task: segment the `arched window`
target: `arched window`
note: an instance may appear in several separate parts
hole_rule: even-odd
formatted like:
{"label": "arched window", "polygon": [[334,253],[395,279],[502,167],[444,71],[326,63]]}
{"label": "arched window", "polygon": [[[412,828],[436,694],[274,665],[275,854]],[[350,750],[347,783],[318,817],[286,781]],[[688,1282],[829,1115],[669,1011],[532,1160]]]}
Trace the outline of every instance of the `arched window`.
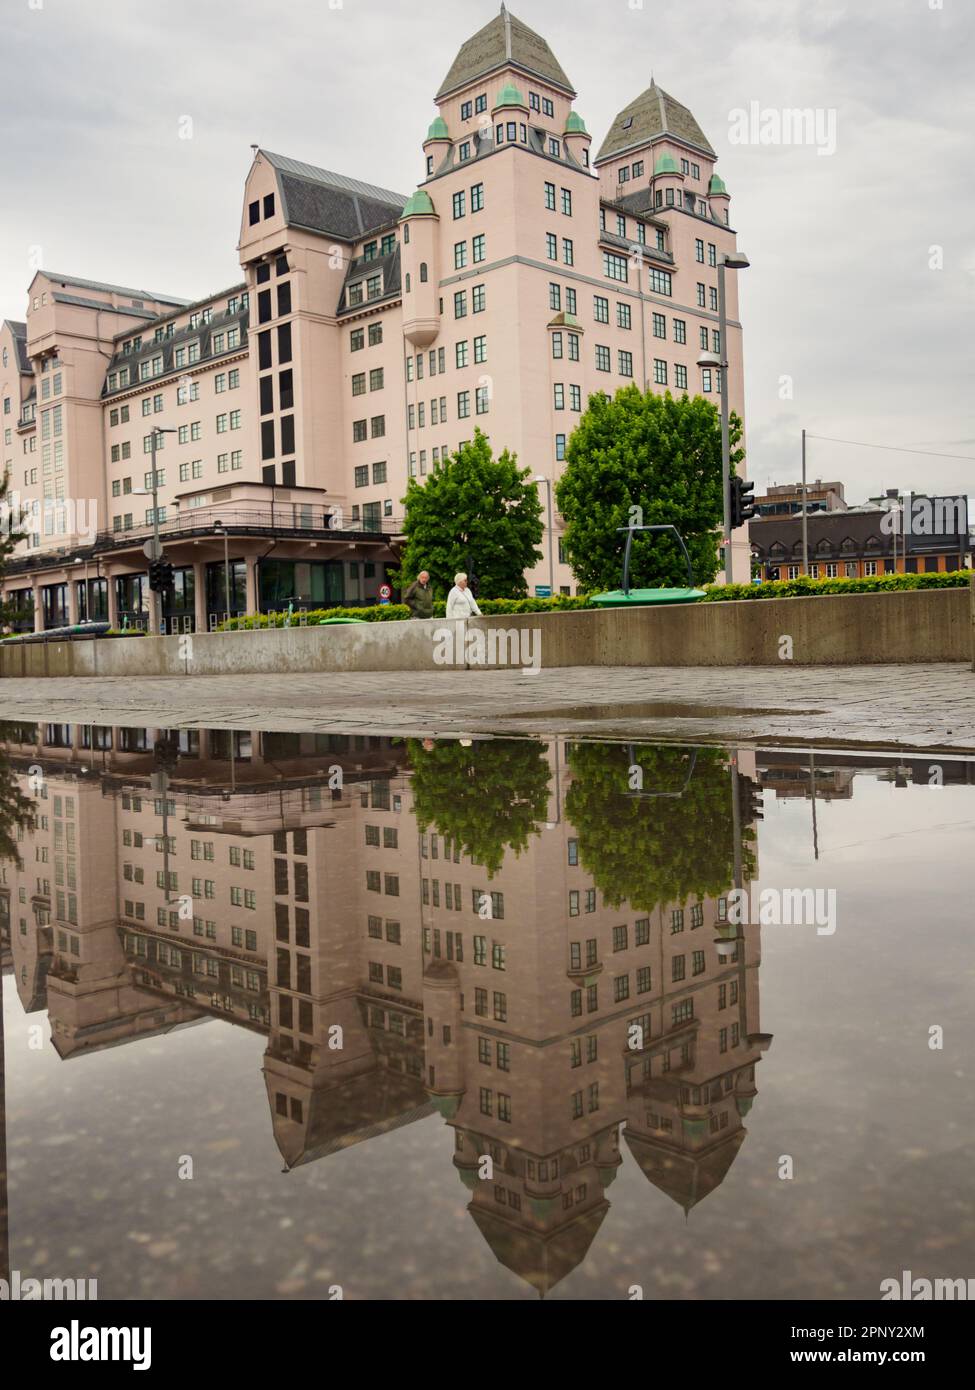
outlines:
{"label": "arched window", "polygon": [[407,294],[411,291],[411,278],[410,273],[406,273],[405,280],[405,288]]}
{"label": "arched window", "polygon": [[428,272],[427,263],[421,261],[419,270],[420,272],[420,282],[425,284],[428,280]]}

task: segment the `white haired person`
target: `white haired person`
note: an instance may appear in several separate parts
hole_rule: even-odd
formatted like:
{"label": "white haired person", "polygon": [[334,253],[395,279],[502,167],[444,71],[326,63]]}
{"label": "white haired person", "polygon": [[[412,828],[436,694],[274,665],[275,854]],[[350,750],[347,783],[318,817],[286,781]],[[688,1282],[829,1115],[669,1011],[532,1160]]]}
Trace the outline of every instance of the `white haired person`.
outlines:
{"label": "white haired person", "polygon": [[468,587],[468,577],[466,573],[460,572],[454,576],[454,586],[449,592],[446,603],[446,619],[466,618],[474,616],[482,616],[476,600]]}

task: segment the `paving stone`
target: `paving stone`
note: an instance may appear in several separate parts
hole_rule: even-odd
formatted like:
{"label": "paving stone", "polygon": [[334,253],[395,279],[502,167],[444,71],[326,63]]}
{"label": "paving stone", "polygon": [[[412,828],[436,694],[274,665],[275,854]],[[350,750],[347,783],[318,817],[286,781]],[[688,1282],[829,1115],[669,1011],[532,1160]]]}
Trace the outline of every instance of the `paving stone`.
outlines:
{"label": "paving stone", "polygon": [[149,727],[243,727],[259,730],[329,730],[394,734],[568,733],[701,742],[709,739],[783,745],[863,744],[963,752],[975,752],[975,674],[964,664],[845,667],[677,668],[566,668],[530,674],[509,670],[334,674],[142,678],[7,679],[0,684],[0,718],[143,725]]}

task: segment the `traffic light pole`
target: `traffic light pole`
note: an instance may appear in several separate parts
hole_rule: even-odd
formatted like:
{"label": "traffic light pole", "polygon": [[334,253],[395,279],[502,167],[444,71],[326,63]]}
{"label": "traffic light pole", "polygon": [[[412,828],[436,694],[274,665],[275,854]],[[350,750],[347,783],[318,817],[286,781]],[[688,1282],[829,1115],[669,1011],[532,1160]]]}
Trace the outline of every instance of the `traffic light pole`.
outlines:
{"label": "traffic light pole", "polygon": [[718,301],[720,352],[720,404],[723,494],[724,584],[732,583],[731,562],[732,551],[731,542],[732,523],[731,510],[730,433],[729,418],[727,326],[726,291],[726,268],[723,255],[718,261]]}
{"label": "traffic light pole", "polygon": [[[157,432],[153,429],[150,435],[154,549],[157,562],[162,557],[162,549],[160,537],[158,495],[158,485],[156,464]],[[162,593],[151,588],[152,598],[152,621],[154,633],[162,636]]]}

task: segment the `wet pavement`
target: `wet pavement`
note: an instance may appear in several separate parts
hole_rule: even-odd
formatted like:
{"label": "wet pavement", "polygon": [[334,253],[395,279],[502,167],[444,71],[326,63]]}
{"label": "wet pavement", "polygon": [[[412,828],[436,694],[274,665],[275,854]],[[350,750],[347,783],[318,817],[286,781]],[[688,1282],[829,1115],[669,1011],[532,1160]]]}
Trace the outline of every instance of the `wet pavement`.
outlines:
{"label": "wet pavement", "polygon": [[[3,1276],[97,1279],[99,1298],[534,1299],[724,1299],[878,1299],[882,1279],[975,1277],[972,871],[975,761],[926,751],[649,743],[638,720],[688,718],[681,712],[634,714],[629,736],[457,739],[277,727],[164,729],[119,723],[9,722],[0,727],[0,920],[4,941],[5,1186],[0,1204]],[[309,678],[299,679],[291,703],[309,699]],[[554,719],[551,689],[537,721]]]}
{"label": "wet pavement", "polygon": [[225,677],[9,679],[2,682],[3,714],[10,719],[56,718],[108,724],[117,719],[176,727],[234,727],[404,734],[638,734],[646,739],[847,746],[861,742],[873,747],[909,747],[975,753],[975,673],[965,664],[932,665],[920,664],[860,667],[650,668],[571,668],[528,672],[505,670]]}

